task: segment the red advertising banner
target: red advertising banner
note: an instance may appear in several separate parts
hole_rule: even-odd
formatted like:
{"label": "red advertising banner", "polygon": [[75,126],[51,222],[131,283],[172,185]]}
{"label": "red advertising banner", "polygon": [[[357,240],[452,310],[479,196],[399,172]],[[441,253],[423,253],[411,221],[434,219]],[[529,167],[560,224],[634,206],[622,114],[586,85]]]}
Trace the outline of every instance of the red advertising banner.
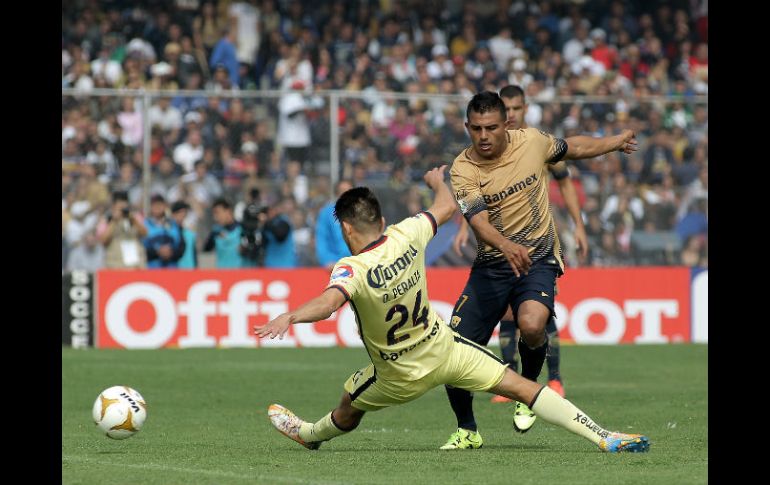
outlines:
{"label": "red advertising banner", "polygon": [[[328,273],[321,269],[299,269],[295,270],[186,270],[99,271],[96,278],[97,312],[96,347],[133,348],[190,347],[323,346],[361,346],[353,313],[346,304],[326,321],[309,324],[294,325],[283,340],[258,339],[251,330],[255,324],[263,323],[317,295],[328,283]],[[690,341],[690,271],[686,268],[581,269],[571,269],[560,279],[556,307],[557,321],[562,341],[583,344],[653,343]],[[469,268],[431,269],[427,273],[430,300],[437,312],[447,321],[468,277]]]}

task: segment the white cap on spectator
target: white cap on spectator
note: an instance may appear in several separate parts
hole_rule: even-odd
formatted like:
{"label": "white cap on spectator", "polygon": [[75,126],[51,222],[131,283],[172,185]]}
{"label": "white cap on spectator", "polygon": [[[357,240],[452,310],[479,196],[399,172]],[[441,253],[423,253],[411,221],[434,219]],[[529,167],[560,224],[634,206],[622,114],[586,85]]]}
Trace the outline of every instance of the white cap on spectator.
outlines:
{"label": "white cap on spectator", "polygon": [[516,59],[513,63],[513,70],[518,71],[522,71],[526,69],[526,61],[522,59]]}
{"label": "white cap on spectator", "polygon": [[449,54],[449,50],[447,46],[442,44],[435,44],[431,50],[431,54],[434,58],[441,55],[447,56]]}
{"label": "white cap on spectator", "polygon": [[137,52],[141,54],[145,59],[149,59],[154,60],[156,56],[154,49],[150,43],[140,38],[134,38],[127,44],[126,49],[127,53]]}
{"label": "white cap on spectator", "polygon": [[62,142],[64,142],[69,139],[74,138],[76,135],[76,129],[72,126],[67,125],[69,126],[65,126],[62,130]]}
{"label": "white cap on spectator", "polygon": [[159,62],[159,63],[152,65],[150,69],[152,76],[164,76],[172,74],[172,66],[165,62]]}
{"label": "white cap on spectator", "polygon": [[584,55],[571,64],[571,69],[574,74],[580,75],[586,70],[590,71],[592,75],[602,75],[604,72],[604,67],[601,63],[596,61],[589,55]]}
{"label": "white cap on spectator", "polygon": [[593,28],[595,29],[591,30],[589,35],[591,39],[595,39],[599,38],[603,40],[607,39],[606,38],[606,34],[604,30],[600,28]]}
{"label": "white cap on spectator", "polygon": [[184,117],[184,118],[185,123],[196,122],[194,123],[199,123],[203,120],[201,114],[196,111],[189,111]]}
{"label": "white cap on spectator", "polygon": [[91,206],[90,202],[86,200],[82,200],[73,202],[70,208],[70,213],[73,217],[78,218],[82,217],[90,210]]}
{"label": "white cap on spectator", "polygon": [[242,144],[241,149],[242,153],[256,153],[258,149],[258,145],[255,142],[251,141],[247,141]]}

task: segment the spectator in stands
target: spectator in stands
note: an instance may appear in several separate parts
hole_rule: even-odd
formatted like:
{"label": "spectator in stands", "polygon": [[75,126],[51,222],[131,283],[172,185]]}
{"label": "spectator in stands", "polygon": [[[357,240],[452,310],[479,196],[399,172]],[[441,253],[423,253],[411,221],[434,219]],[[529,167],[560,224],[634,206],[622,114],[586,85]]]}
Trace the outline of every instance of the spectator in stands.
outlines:
{"label": "spectator in stands", "polygon": [[[634,127],[640,144],[640,154],[577,162],[591,212],[618,205],[622,192],[612,182],[621,173],[629,185],[645,184],[628,199],[634,222],[649,231],[673,231],[707,189],[700,179],[708,164],[708,110],[700,95],[708,90],[707,2],[676,8],[612,1],[603,10],[595,0],[570,4],[514,2],[510,8],[448,2],[438,29],[437,12],[396,2],[390,13],[376,3],[349,5],[336,1],[325,10],[306,0],[287,2],[241,0],[215,3],[184,0],[158,10],[137,3],[129,8],[74,4],[63,12],[62,86],[144,88],[154,85],[199,89],[207,85],[217,90],[280,85],[301,109],[284,114],[281,101],[194,95],[174,96],[168,109],[158,109],[166,100],[153,100],[150,162],[153,172],[149,193],[162,193],[169,201],[190,193],[190,220],[196,217],[201,239],[206,238],[211,211],[196,200],[197,187],[163,159],[187,144],[190,131],[199,130],[203,155],[191,157],[180,172],[194,174],[195,161],[205,158],[212,175],[227,185],[227,194],[240,201],[252,185],[277,191],[299,162],[309,161],[292,180],[307,178],[309,195],[321,176],[328,177],[331,127],[328,97],[311,95],[314,87],[359,89],[372,96],[362,100],[339,99],[341,175],[374,186],[385,185],[396,164],[410,171],[458,153],[468,142],[458,98],[424,97],[424,93],[446,93],[466,97],[512,75],[528,80],[527,95],[541,106],[540,127],[560,136],[610,134],[620,120]],[[98,201],[99,183],[130,190],[129,199],[137,207],[143,200],[143,130],[141,98],[79,96],[62,96],[62,170],[81,172],[83,162],[95,166],[90,194],[64,200],[63,230],[83,234],[82,203],[92,213],[100,213],[110,194],[102,190],[102,206]],[[252,61],[240,55],[254,42],[241,43],[242,30],[234,28],[229,40],[220,35],[235,5],[246,5],[250,11],[233,19],[241,24],[256,13],[262,22],[247,27],[256,31],[259,46]],[[406,126],[413,125],[413,133],[387,133],[401,103],[407,107]],[[454,76],[438,75],[436,59],[443,56],[447,45]],[[620,96],[607,102],[582,103],[577,94]],[[405,188],[400,206],[419,204],[419,198]],[[382,94],[392,90],[410,94],[404,102]],[[664,94],[660,106],[637,97]],[[206,62],[214,57],[215,46],[224,70]],[[644,217],[637,219],[637,194],[641,194]],[[297,222],[316,220],[314,207]],[[164,124],[158,112],[176,112]],[[305,191],[285,192],[301,200]],[[549,101],[555,96],[564,96],[558,104]],[[302,137],[301,144],[283,142]],[[674,207],[679,217],[669,217]]]}
{"label": "spectator in stands", "polygon": [[215,68],[221,64],[227,71],[229,75],[229,81],[235,85],[239,84],[239,68],[235,43],[235,33],[230,29],[227,28],[223,30],[220,39],[215,46],[209,60],[209,66]]}
{"label": "spectator in stands", "polygon": [[90,272],[95,272],[104,266],[104,249],[98,240],[93,230],[85,234],[81,240],[70,248],[66,264],[67,271],[82,270]]}
{"label": "spectator in stands", "polygon": [[182,200],[178,200],[171,205],[171,209],[172,217],[182,232],[182,237],[185,243],[185,250],[178,262],[178,268],[183,269],[192,269],[197,268],[198,264],[197,257],[196,233],[187,227],[185,221],[188,215],[190,207],[187,203]]}
{"label": "spectator in stands", "polygon": [[148,114],[150,122],[153,127],[158,126],[164,131],[172,131],[181,130],[183,123],[182,113],[176,107],[172,106],[170,98],[164,96],[159,99],[158,102],[150,107]]}
{"label": "spectator in stands", "polygon": [[210,1],[206,1],[201,6],[201,13],[193,19],[193,34],[197,42],[201,42],[205,49],[207,58],[210,58],[212,52],[216,44],[220,37],[222,30],[227,26],[227,20],[219,17],[214,7],[214,3]]}
{"label": "spectator in stands", "polygon": [[166,200],[161,194],[151,196],[150,215],[144,220],[147,228],[147,233],[143,242],[146,251],[148,268],[176,268],[178,261],[184,253],[186,248],[181,230],[175,220],[168,217]]}
{"label": "spectator in stands", "polygon": [[[204,148],[202,143],[201,132],[196,128],[189,131],[185,142],[179,145],[174,149],[173,156],[174,162],[178,164],[184,169],[185,173],[193,172],[194,166],[196,162],[202,159]],[[201,114],[194,112],[189,112],[186,118],[192,114],[196,114],[199,119]]]}
{"label": "spectator in stands", "polygon": [[285,148],[285,156],[287,160],[294,160],[304,164],[307,159],[306,154],[311,141],[310,130],[306,114],[307,105],[302,95],[297,91],[291,91],[281,97],[278,107],[279,111],[277,138],[277,143]]}
{"label": "spectator in stands", "polygon": [[351,254],[343,238],[339,222],[334,214],[334,203],[342,194],[353,187],[349,180],[339,180],[335,187],[335,198],[330,201],[321,208],[319,212],[315,227],[315,241],[316,255],[319,265],[330,271],[339,259]]}
{"label": "spectator in stands", "polygon": [[99,241],[104,247],[104,268],[129,268],[140,269],[146,267],[146,259],[145,248],[141,240],[148,234],[143,217],[137,212],[131,211],[129,205],[129,195],[125,192],[117,191],[112,193],[112,205],[109,213],[104,216],[100,222],[96,232]]}
{"label": "spectator in stands", "polygon": [[208,166],[203,160],[199,160],[194,163],[194,171],[183,176],[179,179],[181,183],[187,184],[192,197],[203,207],[209,207],[213,201],[223,195],[223,190],[221,185],[215,176],[208,172]]}
{"label": "spectator in stands", "polygon": [[131,97],[124,97],[121,102],[122,110],[117,116],[117,120],[122,130],[121,140],[124,145],[131,147],[136,147],[141,143],[143,135],[143,125],[141,109],[141,102]]}
{"label": "spectator in stands", "polygon": [[220,198],[214,201],[212,209],[215,223],[203,247],[204,252],[216,251],[216,268],[240,268],[257,265],[242,256],[246,250],[242,235],[242,226],[234,220],[232,204],[226,199]]}
{"label": "spectator in stands", "polygon": [[265,253],[264,266],[267,268],[291,268],[296,267],[296,254],[294,242],[293,229],[291,222],[288,216],[291,199],[286,199],[269,207],[267,211],[266,218],[263,231],[265,244]]}

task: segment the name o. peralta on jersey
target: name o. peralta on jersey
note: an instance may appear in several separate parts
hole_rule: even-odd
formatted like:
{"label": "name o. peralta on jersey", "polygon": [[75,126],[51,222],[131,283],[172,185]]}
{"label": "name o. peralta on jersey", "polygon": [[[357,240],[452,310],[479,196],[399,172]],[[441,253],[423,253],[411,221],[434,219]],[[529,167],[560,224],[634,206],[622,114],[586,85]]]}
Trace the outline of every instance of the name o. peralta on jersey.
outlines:
{"label": "name o. peralta on jersey", "polygon": [[437,227],[433,215],[428,212],[420,213],[388,227],[380,238],[369,245],[357,255],[343,258],[333,268],[327,289],[333,288],[342,292],[351,305],[363,342],[379,376],[403,379],[418,379],[427,374],[444,362],[453,342],[451,331],[433,309],[429,302],[425,269],[425,248],[436,232]]}

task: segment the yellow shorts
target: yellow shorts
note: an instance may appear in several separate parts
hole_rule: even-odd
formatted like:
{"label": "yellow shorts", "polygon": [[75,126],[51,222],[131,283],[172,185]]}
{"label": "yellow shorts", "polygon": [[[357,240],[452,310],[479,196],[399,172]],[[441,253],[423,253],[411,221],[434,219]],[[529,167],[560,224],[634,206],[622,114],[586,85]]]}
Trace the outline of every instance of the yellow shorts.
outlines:
{"label": "yellow shorts", "polygon": [[451,351],[444,363],[418,380],[401,380],[377,376],[373,363],[357,371],[345,382],[344,388],[350,395],[353,407],[365,411],[374,411],[414,400],[433,388],[443,384],[472,391],[486,391],[496,386],[503,378],[507,365],[488,349],[460,336],[453,331],[452,336],[454,340]]}

